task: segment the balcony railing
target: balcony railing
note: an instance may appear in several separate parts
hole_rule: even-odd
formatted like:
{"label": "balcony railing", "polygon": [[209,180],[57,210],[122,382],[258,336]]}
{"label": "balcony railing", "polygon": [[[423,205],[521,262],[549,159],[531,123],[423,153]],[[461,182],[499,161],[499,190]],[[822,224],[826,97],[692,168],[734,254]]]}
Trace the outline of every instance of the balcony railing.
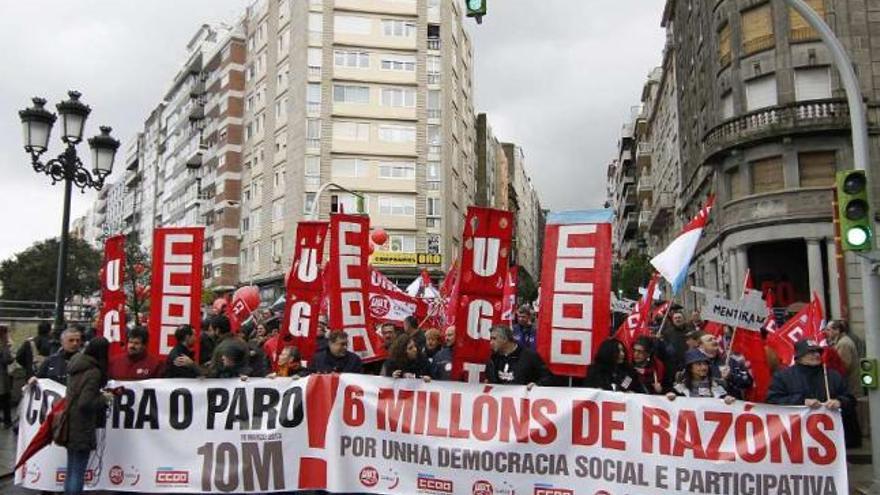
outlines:
{"label": "balcony railing", "polygon": [[427,48],[430,50],[439,50],[440,48],[440,39],[438,38],[429,38],[427,41]]}
{"label": "balcony railing", "polygon": [[427,84],[431,84],[433,85],[440,84],[441,82],[441,74],[437,73],[429,73],[427,76]]}
{"label": "balcony railing", "polygon": [[311,78],[321,78],[322,72],[322,67],[320,66],[315,66],[311,65],[309,66],[308,67],[308,77]]}
{"label": "balcony railing", "polygon": [[800,102],[757,110],[726,121],[710,130],[703,139],[707,157],[721,150],[747,141],[759,139],[775,134],[801,131],[824,130],[830,128],[840,128],[849,126],[849,107],[844,99],[828,99]]}
{"label": "balcony railing", "polygon": [[653,149],[651,142],[639,142],[637,149],[637,163],[639,167],[643,167],[650,166]]}
{"label": "balcony railing", "polygon": [[320,139],[315,139],[309,138],[307,139],[306,140],[306,148],[311,149],[320,149]]}
{"label": "balcony railing", "polygon": [[307,102],[307,111],[310,116],[319,116],[321,112],[321,106],[322,106],[321,102],[313,102],[309,101],[311,102]]}
{"label": "balcony railing", "polygon": [[743,43],[743,47],[744,57],[758,52],[770,49],[775,47],[775,38],[773,34],[761,36]]}
{"label": "balcony railing", "polygon": [[803,27],[790,30],[789,37],[791,43],[797,43],[820,40],[820,38],[817,31],[810,27]]}
{"label": "balcony railing", "polygon": [[652,213],[650,210],[644,210],[639,212],[638,223],[639,229],[646,229],[649,227]]}
{"label": "balcony railing", "polygon": [[724,68],[728,66],[732,63],[732,56],[731,52],[727,52],[720,55],[719,60],[719,64],[721,68]]}
{"label": "balcony railing", "polygon": [[438,119],[441,117],[442,111],[439,109],[428,109],[427,112],[427,118],[432,119]]}
{"label": "balcony railing", "polygon": [[667,227],[667,223],[672,217],[675,207],[675,199],[671,193],[661,193],[656,197],[651,211],[651,215],[648,226],[652,233],[658,233],[663,231]]}

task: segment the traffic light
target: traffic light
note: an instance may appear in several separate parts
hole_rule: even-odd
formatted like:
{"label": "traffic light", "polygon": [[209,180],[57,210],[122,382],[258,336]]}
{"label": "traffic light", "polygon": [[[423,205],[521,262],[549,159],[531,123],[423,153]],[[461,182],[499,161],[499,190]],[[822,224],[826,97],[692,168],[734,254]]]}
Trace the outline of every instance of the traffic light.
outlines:
{"label": "traffic light", "polygon": [[861,359],[859,368],[860,374],[860,380],[863,387],[867,389],[877,389],[880,387],[880,383],[878,383],[878,363],[876,359],[869,359]]}
{"label": "traffic light", "polygon": [[482,16],[486,15],[487,9],[487,0],[466,0],[466,8],[468,17],[475,17],[478,23],[481,23],[482,19]]}
{"label": "traffic light", "polygon": [[864,171],[858,170],[837,172],[836,183],[838,199],[838,207],[843,249],[845,251],[870,251],[873,247],[873,227],[868,198],[867,178]]}

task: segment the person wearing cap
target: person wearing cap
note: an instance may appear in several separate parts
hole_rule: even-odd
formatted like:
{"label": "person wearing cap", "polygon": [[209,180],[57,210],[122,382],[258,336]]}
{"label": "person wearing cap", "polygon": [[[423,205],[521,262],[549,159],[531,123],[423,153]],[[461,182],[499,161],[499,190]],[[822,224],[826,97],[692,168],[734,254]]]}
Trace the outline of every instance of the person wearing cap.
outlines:
{"label": "person wearing cap", "polygon": [[[854,400],[840,374],[832,369],[823,370],[822,361],[822,354],[823,350],[815,340],[807,339],[802,339],[795,344],[795,364],[776,373],[773,377],[766,399],[768,403],[782,405],[805,405],[814,409],[823,406],[833,410],[851,406]],[[825,374],[827,370],[827,391],[831,393],[826,393]]]}
{"label": "person wearing cap", "polygon": [[686,352],[684,362],[684,368],[679,379],[675,383],[671,391],[667,393],[667,399],[672,400],[679,396],[705,398],[720,398],[728,405],[734,403],[736,398],[728,392],[722,381],[711,376],[710,369],[710,360],[705,354],[695,348]]}

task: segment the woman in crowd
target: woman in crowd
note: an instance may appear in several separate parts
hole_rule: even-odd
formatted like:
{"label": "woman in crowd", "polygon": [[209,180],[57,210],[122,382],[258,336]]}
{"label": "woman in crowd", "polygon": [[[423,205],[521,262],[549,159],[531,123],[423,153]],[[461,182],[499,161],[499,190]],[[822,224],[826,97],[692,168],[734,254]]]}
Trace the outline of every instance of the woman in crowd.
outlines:
{"label": "woman in crowd", "polygon": [[608,339],[601,344],[595,356],[593,364],[589,368],[584,383],[585,387],[601,389],[611,391],[625,392],[648,393],[638,375],[628,361],[625,346],[617,339]]}
{"label": "woman in crowd", "polygon": [[269,377],[299,377],[305,375],[305,370],[302,365],[300,350],[294,346],[287,346],[279,354],[275,372],[269,375]]}
{"label": "woman in crowd", "polygon": [[430,381],[430,366],[428,360],[419,350],[415,340],[409,334],[403,334],[395,338],[390,348],[390,354],[382,369],[382,376],[397,378],[421,378],[426,381]]}
{"label": "woman in crowd", "polygon": [[643,336],[638,338],[632,347],[632,353],[633,367],[637,374],[642,385],[649,394],[662,394],[664,389],[665,368],[662,362],[654,356],[655,342],[653,338],[647,336]]}
{"label": "woman in crowd", "polygon": [[439,329],[431,328],[425,331],[426,344],[425,353],[428,360],[432,362],[435,355],[442,347],[442,341]]}
{"label": "woman in crowd", "polygon": [[112,395],[103,389],[107,382],[108,354],[109,342],[102,337],[96,337],[87,344],[83,352],[72,357],[68,369],[69,374],[66,395],[69,401],[67,405],[67,420],[69,425],[66,446],[68,459],[64,490],[66,495],[78,495],[82,493],[90,454],[97,448],[97,436],[96,432],[98,425],[103,423],[103,417]]}
{"label": "woman in crowd", "polygon": [[722,398],[726,404],[732,404],[736,399],[726,389],[721,381],[712,377],[710,373],[710,359],[706,354],[696,349],[687,352],[685,356],[684,369],[671,391],[667,393],[667,398],[672,401],[678,396],[708,398]]}

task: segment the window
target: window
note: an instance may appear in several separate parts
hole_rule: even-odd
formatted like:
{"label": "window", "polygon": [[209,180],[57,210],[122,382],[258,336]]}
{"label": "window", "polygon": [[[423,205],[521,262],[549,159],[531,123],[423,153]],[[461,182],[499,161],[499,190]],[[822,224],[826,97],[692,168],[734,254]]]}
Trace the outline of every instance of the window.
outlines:
{"label": "window", "polygon": [[430,197],[426,198],[427,202],[426,207],[426,216],[431,217],[439,217],[442,215],[440,205],[440,198],[435,198]]}
{"label": "window", "polygon": [[730,195],[730,199],[733,200],[738,199],[747,195],[747,193],[742,176],[742,167],[737,167],[730,170],[726,173]]}
{"label": "window", "polygon": [[304,213],[311,213],[312,209],[314,208],[315,200],[316,193],[306,193],[304,196]]}
{"label": "window", "polygon": [[355,158],[338,158],[332,160],[332,170],[331,174],[335,177],[365,177],[367,174],[368,165],[364,160]]}
{"label": "window", "polygon": [[306,177],[316,177],[320,176],[320,156],[310,155],[305,157],[304,173]]}
{"label": "window", "polygon": [[273,176],[273,187],[277,189],[279,188],[283,188],[285,184],[285,179],[286,173],[284,169],[280,168],[275,170]]}
{"label": "window", "polygon": [[322,66],[322,60],[323,54],[321,48],[308,48],[307,53],[307,64],[310,69],[320,69]]}
{"label": "window", "polygon": [[319,13],[309,13],[308,20],[308,28],[310,32],[319,33],[323,32],[323,15]]}
{"label": "window", "polygon": [[723,27],[719,33],[719,63],[721,67],[725,67],[731,63],[732,58],[731,51],[732,53],[731,28],[729,23]]}
{"label": "window", "polygon": [[379,213],[383,215],[400,216],[415,216],[415,200],[413,197],[391,196],[379,197]]}
{"label": "window", "polygon": [[428,161],[427,164],[427,181],[441,181],[441,166],[439,161]]}
{"label": "window", "polygon": [[278,154],[284,153],[286,151],[287,137],[286,133],[283,132],[275,135],[275,153]]}
{"label": "window", "polygon": [[773,28],[772,7],[772,3],[767,3],[743,12],[742,17],[743,54],[748,55],[775,47],[775,41]]}
{"label": "window", "polygon": [[734,115],[734,104],[733,95],[732,91],[729,91],[722,96],[721,104],[722,110],[722,120],[726,120],[732,118]]}
{"label": "window", "polygon": [[[340,193],[331,195],[331,213],[363,213],[359,207],[359,201],[357,197],[351,194],[343,193]],[[364,209],[367,209],[365,201],[364,203]]]}
{"label": "window", "polygon": [[385,125],[379,125],[379,138],[381,141],[395,143],[415,143],[416,131],[415,127],[411,126]]}
{"label": "window", "polygon": [[272,240],[272,254],[273,260],[283,257],[283,237],[279,237]]}
{"label": "window", "polygon": [[252,268],[255,272],[259,267],[260,258],[260,254],[259,243],[251,248],[251,256]]}
{"label": "window", "polygon": [[369,52],[357,51],[336,50],[334,53],[334,62],[336,67],[359,68],[369,68],[370,64],[369,59]]}
{"label": "window", "polygon": [[275,116],[276,120],[282,120],[286,119],[287,110],[288,102],[288,97],[285,97],[276,101],[275,106]]}
{"label": "window", "polygon": [[334,122],[333,129],[333,136],[338,139],[358,141],[369,141],[370,135],[370,124],[365,122]]}
{"label": "window", "polygon": [[321,87],[320,83],[308,83],[307,88],[307,103],[314,104],[312,103],[320,104],[322,100]]}
{"label": "window", "polygon": [[280,21],[288,17],[290,9],[289,2],[288,0],[280,0],[278,10],[279,8],[278,15]]}
{"label": "window", "polygon": [[427,252],[431,254],[440,254],[440,234],[428,234],[427,239]]}
{"label": "window", "polygon": [[272,222],[279,222],[283,220],[284,214],[283,199],[278,199],[273,201],[272,208]]}
{"label": "window", "polygon": [[394,252],[406,252],[410,253],[415,252],[415,237],[410,235],[404,235],[394,234],[389,236],[389,241],[387,244],[387,250]]}
{"label": "window", "polygon": [[798,154],[799,173],[800,183],[800,187],[831,187],[835,185],[836,163],[835,151],[820,151],[818,152],[808,152]]}
{"label": "window", "polygon": [[380,162],[379,167],[379,177],[386,179],[415,179],[415,162]]}
{"label": "window", "polygon": [[261,228],[261,210],[262,209],[258,208],[251,211],[251,229],[256,232],[259,232]]}
{"label": "window", "polygon": [[246,233],[249,231],[250,225],[250,219],[247,217],[243,217],[241,220],[241,229],[242,233]]}
{"label": "window", "polygon": [[777,105],[777,92],[775,75],[764,77],[747,81],[746,86],[747,109],[749,112],[758,109]]}
{"label": "window", "polygon": [[[789,9],[790,29],[790,41],[793,43],[804,41],[810,41],[819,39],[818,33],[813,28],[809,26],[805,19],[793,9]],[[806,3],[810,5],[816,13],[823,18],[825,18],[825,0],[806,0]]]}
{"label": "window", "polygon": [[369,104],[370,100],[370,94],[369,87],[365,86],[334,84],[333,88],[334,102],[340,103],[359,104]]}
{"label": "window", "polygon": [[381,105],[384,106],[399,107],[414,108],[416,96],[415,90],[410,88],[382,88],[381,93]]}
{"label": "window", "polygon": [[339,33],[361,35],[370,35],[372,32],[372,19],[367,17],[346,15],[336,15],[334,19],[334,26],[335,32]]}
{"label": "window", "polygon": [[797,101],[805,101],[831,98],[831,81],[829,69],[826,67],[812,68],[795,70],[795,92]]}
{"label": "window", "polygon": [[240,258],[239,262],[242,267],[246,267],[248,263],[248,252],[245,248],[240,251]]}
{"label": "window", "polygon": [[290,44],[290,29],[285,29],[278,35],[277,46],[277,52],[280,58],[284,55],[288,53]]}
{"label": "window", "polygon": [[388,70],[413,72],[415,71],[416,63],[415,56],[407,55],[383,55],[381,59],[381,70]]}
{"label": "window", "polygon": [[778,156],[752,162],[752,194],[758,194],[772,192],[781,190],[785,187],[784,182],[782,158]]}
{"label": "window", "polygon": [[321,130],[321,123],[320,119],[307,119],[307,139],[315,139],[320,140],[322,135]]}
{"label": "window", "polygon": [[411,37],[415,36],[416,30],[416,24],[413,22],[401,20],[394,20],[384,19],[382,22],[383,33],[385,36],[406,37]]}
{"label": "window", "polygon": [[276,91],[280,92],[287,88],[286,87],[289,79],[289,66],[286,64],[278,68],[276,78],[276,83],[277,87]]}
{"label": "window", "polygon": [[433,145],[438,146],[441,144],[441,129],[439,125],[427,125],[427,141],[429,145]]}

